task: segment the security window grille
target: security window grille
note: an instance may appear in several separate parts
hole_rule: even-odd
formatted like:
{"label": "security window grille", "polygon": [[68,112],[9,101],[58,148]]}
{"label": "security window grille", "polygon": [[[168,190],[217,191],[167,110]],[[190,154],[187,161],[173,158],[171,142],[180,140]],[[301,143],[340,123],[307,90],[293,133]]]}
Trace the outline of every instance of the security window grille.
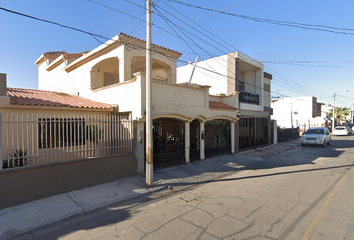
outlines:
{"label": "security window grille", "polygon": [[72,146],[85,144],[85,134],[82,130],[85,126],[85,119],[72,119],[68,118],[64,119],[55,118],[45,118],[43,119],[39,119],[38,123],[39,139],[38,137],[39,145],[39,149],[48,148],[68,146]]}

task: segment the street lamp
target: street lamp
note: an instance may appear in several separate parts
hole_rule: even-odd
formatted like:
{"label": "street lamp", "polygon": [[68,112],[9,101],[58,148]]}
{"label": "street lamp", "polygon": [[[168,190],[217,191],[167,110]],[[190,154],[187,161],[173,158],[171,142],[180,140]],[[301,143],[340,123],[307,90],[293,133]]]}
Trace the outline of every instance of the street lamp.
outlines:
{"label": "street lamp", "polygon": [[333,116],[332,123],[332,133],[334,129],[335,114],[335,97],[336,93],[344,91],[342,92],[347,92],[350,90],[340,90],[342,91],[335,92],[334,95],[333,107],[333,111],[332,118]]}

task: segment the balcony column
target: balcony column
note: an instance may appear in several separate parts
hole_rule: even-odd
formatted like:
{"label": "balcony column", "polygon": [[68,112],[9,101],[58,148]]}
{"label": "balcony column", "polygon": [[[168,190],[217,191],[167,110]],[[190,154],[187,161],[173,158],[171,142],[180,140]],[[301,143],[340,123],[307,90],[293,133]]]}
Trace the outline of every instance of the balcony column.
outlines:
{"label": "balcony column", "polygon": [[172,83],[176,83],[172,81],[173,79],[173,73],[171,68],[166,68],[165,70],[167,77],[168,78],[164,79],[164,82]]}
{"label": "balcony column", "polygon": [[190,121],[186,121],[188,122],[185,122],[185,163],[188,164],[190,163]]}
{"label": "balcony column", "polygon": [[204,122],[200,122],[200,160],[203,161],[205,160],[205,139],[204,126]]}
{"label": "balcony column", "polygon": [[230,126],[231,138],[231,154],[235,154],[235,133],[234,135],[235,131],[235,122],[230,122]]}
{"label": "balcony column", "polygon": [[124,47],[123,53],[121,53],[118,59],[119,59],[119,83],[121,83],[125,81],[131,80],[132,76],[131,67],[131,54],[129,49],[126,48],[128,47]]}

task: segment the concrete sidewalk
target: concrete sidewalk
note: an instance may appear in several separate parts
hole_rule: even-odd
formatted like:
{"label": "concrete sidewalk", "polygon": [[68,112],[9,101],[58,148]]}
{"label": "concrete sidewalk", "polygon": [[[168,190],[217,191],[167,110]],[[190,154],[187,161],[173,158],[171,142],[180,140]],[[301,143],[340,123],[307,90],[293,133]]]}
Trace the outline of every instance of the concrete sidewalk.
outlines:
{"label": "concrete sidewalk", "polygon": [[0,210],[0,239],[13,239],[34,229],[48,225],[73,216],[82,214],[86,215],[91,211],[121,201],[129,199],[145,194],[153,194],[158,191],[167,189],[167,186],[177,186],[183,184],[193,184],[204,183],[227,175],[236,171],[240,171],[244,167],[253,162],[291,150],[296,149],[300,144],[299,139],[285,143],[277,144],[271,146],[234,155],[224,156],[203,161],[196,161],[188,164],[157,171],[154,172],[154,188],[147,188],[145,182],[145,178],[140,176],[122,179],[116,181],[62,194],[16,206],[3,209]]}

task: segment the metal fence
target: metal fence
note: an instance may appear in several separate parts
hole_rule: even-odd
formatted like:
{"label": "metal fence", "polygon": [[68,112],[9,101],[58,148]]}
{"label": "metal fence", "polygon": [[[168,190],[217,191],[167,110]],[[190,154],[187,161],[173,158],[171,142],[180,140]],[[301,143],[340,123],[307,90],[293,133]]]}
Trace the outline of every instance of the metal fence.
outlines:
{"label": "metal fence", "polygon": [[288,128],[286,129],[278,128],[278,142],[284,142],[286,141],[298,139],[300,136],[300,129],[298,128]]}
{"label": "metal fence", "polygon": [[51,162],[109,155],[114,154],[132,152],[132,125],[131,114],[113,115],[41,115],[7,114],[0,117],[0,133],[1,141],[0,158],[1,162],[0,169]]}

